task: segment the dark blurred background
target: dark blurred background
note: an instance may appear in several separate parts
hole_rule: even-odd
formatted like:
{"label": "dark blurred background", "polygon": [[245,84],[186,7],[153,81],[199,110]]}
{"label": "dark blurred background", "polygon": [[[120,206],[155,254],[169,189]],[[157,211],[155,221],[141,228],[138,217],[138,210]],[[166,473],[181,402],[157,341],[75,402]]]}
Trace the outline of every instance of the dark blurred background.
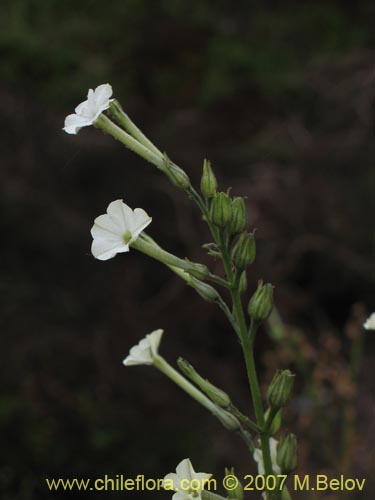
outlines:
{"label": "dark blurred background", "polygon": [[[269,382],[276,367],[288,367],[297,374],[294,400],[285,415],[285,428],[296,433],[300,442],[299,473],[368,478],[364,493],[335,493],[330,498],[374,498],[374,433],[374,333],[361,330],[364,318],[375,309],[374,220],[374,156],[373,115],[375,88],[374,1],[247,1],[227,2],[166,0],[155,2],[136,0],[80,1],[2,0],[0,10],[1,208],[2,238],[1,279],[2,391],[0,401],[1,450],[0,485],[2,500],[64,498],[70,493],[47,491],[44,477],[101,477],[107,475],[162,477],[188,456],[197,469],[222,477],[225,466],[234,466],[239,475],[256,472],[244,446],[162,375],[148,367],[123,368],[122,361],[131,346],[156,327],[166,329],[161,351],[172,363],[180,354],[193,363],[200,372],[228,392],[244,411],[251,409],[240,348],[220,311],[205,303],[165,268],[134,251],[104,263],[94,260],[90,253],[92,222],[114,198],[123,198],[131,207],[142,206],[154,218],[148,232],[165,248],[194,260],[210,261],[200,248],[210,237],[195,208],[157,170],[96,129],[83,129],[76,138],[61,131],[64,119],[86,95],[87,89],[109,81],[122,105],[154,143],[187,170],[195,185],[199,185],[203,157],[211,159],[222,188],[247,197],[250,226],[257,229],[258,257],[248,277],[250,293],[260,277],[276,285],[277,314],[257,338],[257,360],[263,388]],[[132,498],[170,498],[170,493],[126,493]],[[90,493],[92,498],[120,498],[125,492]],[[292,498],[329,498],[305,492]]]}

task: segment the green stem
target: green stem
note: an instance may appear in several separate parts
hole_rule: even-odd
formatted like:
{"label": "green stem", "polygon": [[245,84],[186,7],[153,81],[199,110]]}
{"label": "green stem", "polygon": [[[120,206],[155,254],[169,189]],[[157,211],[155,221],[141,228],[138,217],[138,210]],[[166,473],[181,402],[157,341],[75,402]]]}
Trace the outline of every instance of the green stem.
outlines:
{"label": "green stem", "polygon": [[230,411],[233,415],[237,417],[240,422],[245,426],[256,432],[259,432],[259,429],[255,422],[254,422],[248,417],[238,410],[239,409],[232,404],[228,407],[228,411]]}
{"label": "green stem", "polygon": [[273,471],[269,443],[269,432],[265,431],[265,427],[264,412],[261,394],[254,361],[253,350],[253,344],[251,340],[255,335],[255,330],[257,326],[253,321],[251,323],[249,336],[240,296],[237,276],[232,291],[233,309],[239,326],[240,336],[246,364],[247,372],[254,409],[258,426],[264,465],[266,475],[272,475]]}
{"label": "green stem", "polygon": [[209,411],[227,428],[237,431],[240,429],[240,425],[236,418],[215,404],[195,386],[186,379],[176,370],[161,356],[157,355],[154,359],[154,366],[157,368],[195,400]]}
{"label": "green stem", "polygon": [[[151,243],[149,239],[144,237],[140,237],[131,244],[132,247],[153,258],[159,261],[168,266],[178,267],[179,268],[194,276],[206,269],[205,266],[181,259],[174,255],[162,249],[159,245]],[[208,269],[207,274],[208,276]]]}
{"label": "green stem", "polygon": [[117,100],[113,100],[108,111],[123,128],[140,143],[144,145],[148,149],[158,156],[163,157],[163,155],[159,149],[149,140],[124,111],[120,104]]}
{"label": "green stem", "polygon": [[158,155],[151,151],[146,147],[135,139],[129,134],[116,125],[103,114],[101,114],[95,122],[94,126],[100,129],[104,132],[109,134],[128,148],[143,158],[157,167],[158,169],[163,170],[164,166],[164,161],[162,156]]}

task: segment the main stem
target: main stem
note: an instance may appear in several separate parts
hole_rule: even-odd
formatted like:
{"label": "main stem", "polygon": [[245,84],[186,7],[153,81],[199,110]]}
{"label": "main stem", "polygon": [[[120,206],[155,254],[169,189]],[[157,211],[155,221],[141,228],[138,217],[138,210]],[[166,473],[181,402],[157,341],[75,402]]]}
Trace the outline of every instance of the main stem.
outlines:
{"label": "main stem", "polygon": [[255,333],[256,325],[252,321],[251,326],[250,336],[248,331],[240,296],[239,285],[239,279],[234,274],[231,267],[229,253],[221,234],[216,240],[223,257],[223,262],[228,280],[231,284],[231,293],[234,315],[238,325],[239,334],[244,354],[251,395],[255,412],[260,437],[264,466],[266,475],[272,475],[273,471],[269,443],[269,434],[265,429],[265,424],[264,413],[261,394],[254,361],[252,339]]}
{"label": "main stem", "polygon": [[[263,406],[260,388],[256,371],[253,353],[253,346],[250,339],[253,337],[254,332],[248,333],[240,297],[238,286],[236,286],[232,291],[232,296],[234,312],[239,326],[240,336],[246,364],[247,372],[257,424],[260,430],[259,432],[264,465],[266,475],[272,475],[273,471],[269,443],[269,433],[265,429],[265,423]],[[252,321],[251,328],[252,329],[257,327]]]}

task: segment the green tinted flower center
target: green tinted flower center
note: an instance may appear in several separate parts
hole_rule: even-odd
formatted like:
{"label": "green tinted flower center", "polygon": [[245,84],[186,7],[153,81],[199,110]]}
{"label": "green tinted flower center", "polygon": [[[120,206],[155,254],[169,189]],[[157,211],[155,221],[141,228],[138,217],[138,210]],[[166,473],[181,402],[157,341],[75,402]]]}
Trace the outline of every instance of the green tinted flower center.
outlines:
{"label": "green tinted flower center", "polygon": [[127,244],[128,244],[132,237],[132,233],[128,230],[128,232],[127,230],[123,236],[123,239],[126,245]]}

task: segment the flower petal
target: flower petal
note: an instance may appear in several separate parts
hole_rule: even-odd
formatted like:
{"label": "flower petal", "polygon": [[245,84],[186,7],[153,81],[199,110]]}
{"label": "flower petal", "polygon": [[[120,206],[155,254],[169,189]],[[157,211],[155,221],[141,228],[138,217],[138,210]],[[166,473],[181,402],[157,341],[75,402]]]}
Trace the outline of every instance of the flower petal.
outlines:
{"label": "flower petal", "polygon": [[150,354],[149,350],[140,348],[142,347],[138,345],[133,347],[132,347],[127,357],[123,362],[125,366],[142,365],[142,364],[149,365],[153,365],[153,360]]}
{"label": "flower petal", "polygon": [[151,351],[154,357],[157,355],[159,346],[164,332],[162,329],[159,329],[154,331],[150,334],[146,336]]}
{"label": "flower petal", "polygon": [[[109,108],[110,98],[112,96],[113,92],[112,88],[110,84],[106,83],[106,84],[99,85],[95,90],[94,92],[94,96],[97,108],[102,108],[102,110]],[[104,108],[102,107],[105,106]]]}
{"label": "flower petal", "polygon": [[133,213],[132,209],[127,205],[120,198],[110,203],[107,208],[107,212],[110,216],[115,224],[119,229],[122,235],[128,231],[132,232],[132,227]]}
{"label": "flower petal", "polygon": [[107,214],[98,216],[94,221],[94,225],[91,229],[91,235],[95,238],[103,238],[116,239],[116,238],[120,241],[122,241],[123,232],[121,227],[117,224],[115,222],[112,217]]}
{"label": "flower petal", "polygon": [[152,219],[144,210],[140,208],[136,208],[133,212],[133,217],[131,223],[131,232],[133,236],[132,240],[134,241],[143,230],[151,223]]}
{"label": "flower petal", "polygon": [[86,118],[79,116],[76,114],[71,114],[66,117],[65,120],[63,129],[66,133],[71,134],[77,134],[77,133],[80,129],[80,128],[91,125],[91,121]]}
{"label": "flower petal", "polygon": [[182,479],[186,479],[190,481],[193,478],[194,472],[190,459],[189,460],[188,458],[181,461],[176,468],[177,475]]}
{"label": "flower petal", "polygon": [[96,258],[100,260],[107,260],[114,257],[118,253],[129,252],[129,245],[125,244],[124,242],[120,243],[119,241],[106,239],[102,238],[97,238],[93,240],[91,248],[92,255]]}
{"label": "flower petal", "polygon": [[366,330],[375,330],[375,313],[372,313],[367,319],[363,325]]}

